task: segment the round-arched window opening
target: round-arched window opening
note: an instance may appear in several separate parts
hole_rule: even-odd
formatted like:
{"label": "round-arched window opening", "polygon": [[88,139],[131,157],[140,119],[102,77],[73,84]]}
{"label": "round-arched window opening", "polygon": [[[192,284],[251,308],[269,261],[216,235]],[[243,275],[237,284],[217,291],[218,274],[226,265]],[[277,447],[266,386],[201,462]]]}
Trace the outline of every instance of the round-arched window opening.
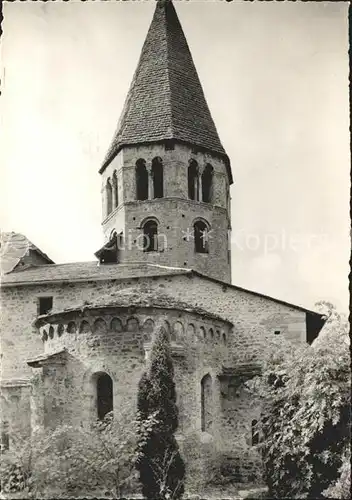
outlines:
{"label": "round-arched window opening", "polygon": [[110,376],[105,373],[103,373],[98,376],[96,384],[97,394],[97,412],[99,420],[103,420],[108,413],[113,411],[113,382]]}
{"label": "round-arched window opening", "polygon": [[158,250],[158,223],[154,220],[149,220],[144,223],[143,228],[143,252],[152,252]]}
{"label": "round-arched window opening", "polygon": [[194,223],[194,238],[195,252],[200,253],[209,253],[209,228],[204,221],[200,220]]}

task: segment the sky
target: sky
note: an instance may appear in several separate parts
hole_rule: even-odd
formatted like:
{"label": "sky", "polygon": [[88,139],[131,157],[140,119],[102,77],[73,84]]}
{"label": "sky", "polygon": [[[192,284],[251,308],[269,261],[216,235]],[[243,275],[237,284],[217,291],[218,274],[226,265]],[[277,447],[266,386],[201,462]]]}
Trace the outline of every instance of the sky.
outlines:
{"label": "sky", "polygon": [[[230,158],[235,182],[231,188],[232,218],[232,281],[236,285],[312,309],[317,300],[330,300],[343,312],[348,309],[350,152],[349,147],[348,69],[348,2],[231,2],[202,0],[174,2],[191,50],[205,94],[221,140]],[[5,2],[1,59],[2,70],[0,224],[1,230],[21,232],[58,263],[91,260],[104,241],[101,225],[101,181],[98,172],[113,135],[155,7],[154,1],[109,2]]]}

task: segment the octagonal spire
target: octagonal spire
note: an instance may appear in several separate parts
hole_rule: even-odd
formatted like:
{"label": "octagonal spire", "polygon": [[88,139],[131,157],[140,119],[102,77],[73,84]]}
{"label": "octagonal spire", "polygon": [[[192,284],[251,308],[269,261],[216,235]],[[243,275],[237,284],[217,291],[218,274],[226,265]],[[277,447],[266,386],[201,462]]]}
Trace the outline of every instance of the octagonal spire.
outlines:
{"label": "octagonal spire", "polygon": [[230,182],[232,181],[228,158],[222,145],[208,107],[200,81],[183,31],[173,4],[166,0],[157,2],[154,14],[141,54],[112,143],[100,170],[102,173],[123,146],[143,144],[171,140],[187,143],[194,147],[199,147],[225,157],[228,167]]}

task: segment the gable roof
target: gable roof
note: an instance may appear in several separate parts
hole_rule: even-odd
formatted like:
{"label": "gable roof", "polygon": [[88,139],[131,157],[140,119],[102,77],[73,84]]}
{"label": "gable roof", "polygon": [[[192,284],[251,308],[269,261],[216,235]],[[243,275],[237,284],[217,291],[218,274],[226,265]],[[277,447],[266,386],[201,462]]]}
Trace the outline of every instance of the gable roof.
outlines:
{"label": "gable roof", "polygon": [[9,273],[14,270],[21,260],[32,251],[40,255],[47,264],[52,264],[54,263],[49,257],[30,241],[27,237],[20,233],[12,232],[2,232],[0,235],[0,268],[1,274]]}
{"label": "gable roof", "polygon": [[229,160],[222,145],[206,101],[202,87],[183,31],[174,7],[171,1],[158,2],[125,103],[112,143],[100,170],[101,174],[123,146],[170,140],[181,141],[218,154],[224,158],[227,166],[230,183],[232,178]]}
{"label": "gable roof", "polygon": [[169,275],[191,273],[190,269],[171,267],[141,262],[125,264],[105,264],[99,265],[98,261],[92,261],[90,262],[84,262],[68,263],[49,265],[43,265],[4,275],[1,280],[1,286],[15,286],[72,282],[81,282],[101,280],[115,280],[150,276]]}
{"label": "gable roof", "polygon": [[46,265],[39,266],[4,275],[1,280],[1,287],[22,286],[44,284],[57,284],[77,282],[117,280],[131,279],[145,277],[161,277],[181,275],[196,276],[201,278],[221,285],[222,287],[236,290],[263,298],[313,315],[320,319],[322,315],[314,311],[270,296],[210,277],[190,268],[183,268],[166,266],[144,262],[137,262],[125,264],[121,263],[117,264],[105,264],[101,265],[96,261],[90,262],[82,262]]}

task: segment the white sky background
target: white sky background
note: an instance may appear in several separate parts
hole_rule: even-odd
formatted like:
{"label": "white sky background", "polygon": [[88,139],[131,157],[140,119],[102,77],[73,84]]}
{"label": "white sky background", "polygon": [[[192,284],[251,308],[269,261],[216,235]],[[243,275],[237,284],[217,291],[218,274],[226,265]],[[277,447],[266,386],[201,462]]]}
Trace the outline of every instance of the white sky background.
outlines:
{"label": "white sky background", "polygon": [[[232,188],[232,259],[234,284],[308,307],[321,299],[332,300],[342,311],[348,308],[349,211],[350,167],[348,99],[348,4],[340,2],[199,2],[175,2],[219,135],[231,160],[235,184]],[[17,2],[4,4],[2,67],[6,69],[2,81],[1,188],[1,226],[3,230],[22,232],[56,262],[94,260],[94,252],[102,245],[100,179],[98,171],[115,129],[155,6],[154,1],[100,2]]]}

